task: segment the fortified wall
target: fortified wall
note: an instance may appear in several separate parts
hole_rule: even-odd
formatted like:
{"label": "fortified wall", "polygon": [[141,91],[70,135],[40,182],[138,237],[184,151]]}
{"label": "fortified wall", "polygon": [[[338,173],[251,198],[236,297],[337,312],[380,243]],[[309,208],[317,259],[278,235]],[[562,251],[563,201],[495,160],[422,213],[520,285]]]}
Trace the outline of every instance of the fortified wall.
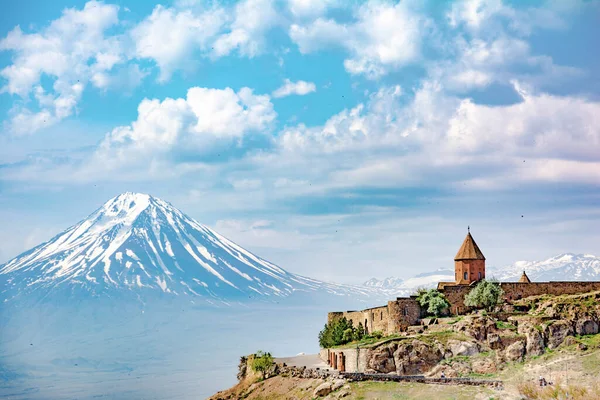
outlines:
{"label": "fortified wall", "polygon": [[[524,283],[522,282],[505,282],[499,283],[504,292],[504,301],[508,303],[523,298],[545,294],[554,295],[565,295],[585,293],[600,290],[600,282],[596,281],[553,281],[549,282]],[[451,305],[450,313],[457,314],[461,314],[469,310],[464,304],[464,298],[474,286],[470,285],[456,285],[454,286],[446,286],[439,289],[445,296],[448,301]]]}
{"label": "fortified wall", "polygon": [[[358,311],[332,312],[328,313],[328,323],[336,319],[344,317],[352,322],[355,327],[361,322],[368,334],[378,330],[387,335],[404,331],[411,325],[416,325],[423,315],[423,311],[414,296],[400,297],[388,302],[387,306],[380,306]],[[480,280],[485,278],[485,258],[469,231],[455,258],[455,282],[438,282],[438,290],[444,294],[450,305],[450,314],[459,315],[470,310],[464,304],[464,298]],[[588,281],[537,282],[533,284],[524,272],[519,282],[502,282],[501,286],[504,292],[504,301],[510,303],[515,300],[532,296],[547,294],[552,295],[564,295],[577,294],[600,290],[600,281]]]}

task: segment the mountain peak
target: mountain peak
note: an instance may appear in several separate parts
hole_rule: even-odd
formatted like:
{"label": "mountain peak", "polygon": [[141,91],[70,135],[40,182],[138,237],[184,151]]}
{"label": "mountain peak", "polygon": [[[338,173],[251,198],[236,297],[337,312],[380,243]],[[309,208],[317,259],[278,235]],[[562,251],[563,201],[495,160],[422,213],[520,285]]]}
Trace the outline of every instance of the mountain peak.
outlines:
{"label": "mountain peak", "polygon": [[9,297],[37,290],[41,293],[65,288],[67,293],[89,293],[93,294],[131,292],[138,294],[142,291],[199,296],[214,300],[258,298],[286,296],[296,291],[309,291],[322,290],[329,293],[357,293],[356,289],[339,285],[328,284],[293,274],[255,255],[184,214],[170,204],[147,194],[126,192],[111,199],[89,216],[57,236],[0,266],[0,275],[7,277]]}
{"label": "mountain peak", "polygon": [[134,214],[136,217],[149,206],[152,198],[150,195],[146,194],[129,192],[125,192],[109,200],[102,206],[101,211],[104,215],[111,216],[122,216]]}

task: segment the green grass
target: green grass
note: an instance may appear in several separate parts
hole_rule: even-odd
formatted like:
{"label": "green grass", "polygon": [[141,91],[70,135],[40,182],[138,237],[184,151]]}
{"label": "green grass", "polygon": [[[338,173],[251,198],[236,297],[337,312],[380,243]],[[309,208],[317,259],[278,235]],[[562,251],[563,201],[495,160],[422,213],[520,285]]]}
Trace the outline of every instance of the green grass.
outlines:
{"label": "green grass", "polygon": [[507,329],[516,331],[517,329],[518,328],[514,325],[510,323],[502,321],[496,321],[496,328],[501,329]]}
{"label": "green grass", "polygon": [[459,316],[455,318],[451,321],[447,322],[448,325],[452,325],[460,321],[464,318],[463,316]]}
{"label": "green grass", "polygon": [[[478,386],[446,385],[442,386],[436,385],[421,384],[412,382],[356,382],[350,384],[353,393],[346,399],[352,400],[356,399],[367,400],[432,400],[472,400],[475,398],[490,400],[498,398],[492,389]],[[476,397],[483,395],[484,393],[486,397]]]}

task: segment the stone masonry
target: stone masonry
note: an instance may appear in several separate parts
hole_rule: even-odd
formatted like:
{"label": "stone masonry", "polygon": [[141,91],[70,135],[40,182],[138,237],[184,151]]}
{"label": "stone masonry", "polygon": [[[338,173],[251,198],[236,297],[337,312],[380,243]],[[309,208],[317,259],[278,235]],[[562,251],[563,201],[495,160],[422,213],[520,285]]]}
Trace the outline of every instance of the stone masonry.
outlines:
{"label": "stone masonry", "polygon": [[[358,311],[330,312],[328,316],[328,322],[344,317],[352,321],[355,327],[361,322],[367,333],[379,331],[387,335],[404,331],[411,325],[416,325],[423,315],[423,311],[416,300],[416,296],[398,298],[388,302],[387,306],[375,307]],[[455,282],[438,282],[438,290],[442,292],[450,304],[450,314],[459,315],[469,311],[464,304],[464,297],[480,280],[485,278],[485,258],[469,231],[454,260],[455,264]],[[501,286],[504,292],[504,300],[508,303],[522,298],[544,294],[557,295],[585,293],[600,290],[600,282],[574,282],[570,281],[560,282],[532,282],[523,278],[518,282],[502,282]],[[522,276],[526,277],[525,270]]]}

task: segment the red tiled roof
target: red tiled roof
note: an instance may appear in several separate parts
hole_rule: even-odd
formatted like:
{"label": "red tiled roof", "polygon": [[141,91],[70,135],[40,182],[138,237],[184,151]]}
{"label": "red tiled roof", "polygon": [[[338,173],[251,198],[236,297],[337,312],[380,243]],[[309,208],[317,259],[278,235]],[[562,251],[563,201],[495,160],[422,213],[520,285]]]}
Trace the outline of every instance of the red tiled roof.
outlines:
{"label": "red tiled roof", "polygon": [[464,260],[486,260],[483,254],[475,242],[469,231],[467,235],[455,257],[455,261]]}

